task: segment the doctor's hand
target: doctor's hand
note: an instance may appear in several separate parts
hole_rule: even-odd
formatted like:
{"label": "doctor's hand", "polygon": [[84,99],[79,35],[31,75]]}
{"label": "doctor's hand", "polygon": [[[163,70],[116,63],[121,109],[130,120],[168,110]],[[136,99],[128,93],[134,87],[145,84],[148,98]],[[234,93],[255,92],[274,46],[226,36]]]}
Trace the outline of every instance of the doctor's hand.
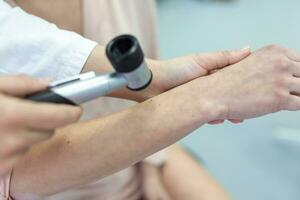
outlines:
{"label": "doctor's hand", "polygon": [[[220,117],[214,120],[235,119],[245,119],[257,117],[271,113],[277,112],[283,110],[295,111],[300,109],[300,53],[275,45],[271,45],[251,54],[249,57],[238,63],[223,69],[209,76],[197,79],[193,83],[195,93],[199,93],[199,97],[209,99],[209,103],[222,110]],[[198,92],[195,88],[199,88]],[[208,87],[212,89],[207,90]]]}
{"label": "doctor's hand", "polygon": [[0,76],[0,155],[0,177],[9,171],[13,166],[32,145],[47,139],[53,135],[55,129],[77,121],[81,114],[81,108],[70,106],[56,105],[41,103],[37,103],[24,100],[16,97],[21,97],[47,88],[49,82],[36,79],[23,75],[18,75],[16,76]]}

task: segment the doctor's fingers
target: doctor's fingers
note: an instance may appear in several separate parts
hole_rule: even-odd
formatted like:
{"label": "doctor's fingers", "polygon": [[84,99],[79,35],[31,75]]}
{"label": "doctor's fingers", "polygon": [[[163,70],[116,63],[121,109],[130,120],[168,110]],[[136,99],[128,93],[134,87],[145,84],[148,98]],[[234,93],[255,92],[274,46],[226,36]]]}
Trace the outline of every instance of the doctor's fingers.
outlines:
{"label": "doctor's fingers", "polygon": [[0,125],[4,126],[15,127],[24,127],[36,129],[44,129],[49,130],[58,128],[73,123],[77,121],[81,115],[82,111],[80,107],[71,106],[67,105],[63,105],[43,103],[39,103],[28,101],[26,101],[11,97],[1,97],[0,102],[3,107],[0,108]]}
{"label": "doctor's fingers", "polygon": [[0,92],[6,94],[14,96],[24,96],[24,95],[33,93],[47,88],[51,80],[47,79],[37,79],[29,76],[27,75],[21,74],[19,75],[1,75],[0,78]]}
{"label": "doctor's fingers", "polygon": [[26,153],[29,148],[33,145],[43,141],[50,138],[53,135],[54,131],[46,131],[32,130],[28,129],[23,130],[19,129],[21,130],[14,130],[6,131],[0,135],[1,140],[0,143],[0,159],[6,159],[12,157],[12,156]]}

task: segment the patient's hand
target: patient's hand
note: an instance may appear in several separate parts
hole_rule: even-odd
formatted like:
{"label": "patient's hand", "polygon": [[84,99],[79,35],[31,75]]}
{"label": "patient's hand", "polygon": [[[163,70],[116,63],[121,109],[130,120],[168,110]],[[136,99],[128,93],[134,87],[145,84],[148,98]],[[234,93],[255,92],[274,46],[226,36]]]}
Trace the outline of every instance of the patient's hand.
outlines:
{"label": "patient's hand", "polygon": [[167,91],[178,86],[188,82],[196,78],[204,76],[210,73],[236,63],[244,59],[250,55],[251,51],[249,47],[247,47],[240,50],[232,51],[224,51],[212,53],[200,54],[196,54],[164,61],[149,61],[149,66],[153,73],[154,77],[152,82],[148,89],[140,93],[141,101],[152,97]]}
{"label": "patient's hand", "polygon": [[[225,67],[239,62],[249,56],[252,50],[248,47],[243,48],[243,49],[235,51],[224,51],[212,53],[201,54],[197,54],[165,61],[155,61],[151,64],[154,75],[153,83],[149,88],[150,93],[147,94],[151,97],[188,82],[196,78],[208,75],[214,73],[219,70]],[[224,122],[224,120],[218,120],[210,123],[211,124],[219,124]],[[228,119],[233,123],[239,123],[243,121],[234,119],[232,120]]]}
{"label": "patient's hand", "polygon": [[[207,75],[217,70],[238,62],[242,60],[251,54],[251,48],[247,47],[240,50],[234,51],[225,51],[213,53],[201,54],[196,54],[164,61],[159,61],[147,59],[146,61],[153,74],[153,81],[146,89],[139,92],[135,91],[133,92],[127,89],[118,90],[109,94],[108,96],[127,99],[141,102],[165,92],[199,77]],[[111,71],[111,65],[105,57],[105,48],[99,44],[92,52],[84,66],[83,72],[94,71],[98,73],[106,73]]]}
{"label": "patient's hand", "polygon": [[[219,120],[228,119],[244,119],[256,117],[282,110],[288,110],[292,111],[300,109],[300,97],[297,95],[300,94],[300,53],[274,45],[272,45],[259,50],[240,62],[224,69],[208,77],[200,78],[196,81],[200,88],[201,98],[210,99],[211,103],[216,106],[219,104],[224,107],[225,111]],[[207,88],[213,88],[208,91]]]}

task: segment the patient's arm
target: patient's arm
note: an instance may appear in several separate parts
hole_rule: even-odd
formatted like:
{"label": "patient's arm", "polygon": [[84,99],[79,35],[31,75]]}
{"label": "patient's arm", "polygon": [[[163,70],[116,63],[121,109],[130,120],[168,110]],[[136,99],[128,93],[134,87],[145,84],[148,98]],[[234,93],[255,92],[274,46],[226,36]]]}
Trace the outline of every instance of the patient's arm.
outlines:
{"label": "patient's arm", "polygon": [[[195,99],[190,95],[180,95],[186,92],[192,94],[191,88],[187,85],[183,87],[158,96],[142,103],[134,107],[106,117],[76,124],[59,130],[54,138],[47,142],[37,146],[30,151],[24,159],[14,170],[11,185],[11,193],[14,199],[18,200],[28,199],[33,200],[65,190],[81,184],[89,183],[93,181],[114,173],[131,165],[157,151],[173,143],[206,122],[211,121],[224,115],[222,106],[213,106],[205,100],[200,98]],[[195,91],[199,84],[195,83]],[[184,110],[184,114],[180,113]]]}
{"label": "patient's arm", "polygon": [[214,74],[197,79],[150,99],[131,108],[115,114],[102,118],[79,123],[59,130],[53,139],[32,149],[24,159],[15,169],[12,177],[11,190],[14,199],[32,199],[45,196],[104,177],[129,166],[157,151],[173,143],[204,124],[213,120],[232,119],[244,119],[257,117],[282,110],[300,110],[300,98],[296,95],[300,93],[300,54],[296,52],[273,45],[257,51],[241,62],[221,70]]}
{"label": "patient's arm", "polygon": [[[0,40],[1,44],[0,51],[4,56],[1,60],[2,67],[1,71],[9,73],[26,73],[35,76],[46,76],[57,79],[73,76],[81,71],[95,71],[99,73],[109,72],[114,71],[107,60],[104,51],[104,47],[82,37],[75,33],[62,30],[42,19],[29,14],[18,8],[6,8],[4,13],[0,18],[3,22],[0,27],[0,31],[3,36]],[[169,61],[158,61],[148,60],[149,66],[153,72],[154,78],[152,83],[146,90],[139,92],[130,92],[127,88],[109,95],[116,97],[142,101],[201,76],[205,75],[213,68],[221,68],[240,61],[250,54],[250,49],[247,48],[239,51],[225,52],[189,56]],[[29,6],[37,7],[44,6],[43,1],[30,0],[30,2],[26,1],[17,1],[27,10],[31,10]],[[50,1],[46,1],[48,6],[53,6],[51,9],[57,11],[56,7],[65,6],[69,5],[64,1],[55,0],[54,2]],[[20,54],[16,58],[12,52],[26,52],[26,54]],[[5,3],[0,1],[0,4],[6,7]],[[78,5],[77,1],[72,1],[74,5]],[[26,38],[26,42],[18,38]]]}
{"label": "patient's arm", "polygon": [[[219,69],[238,62],[250,55],[250,48],[247,47],[240,50],[234,51],[224,51],[212,53],[201,54],[197,54],[178,58],[164,61],[160,61],[148,59],[146,61],[153,74],[153,80],[148,88],[140,92],[132,92],[127,89],[120,90],[109,95],[110,96],[134,100],[140,102],[188,82],[194,79],[208,74],[213,69]],[[104,46],[98,45],[92,52],[88,58],[83,69],[83,72],[94,71],[101,73],[107,72],[111,72],[113,69],[105,55],[105,50]]]}
{"label": "patient's arm", "polygon": [[[147,90],[140,92],[131,92],[125,89],[109,95],[121,98],[129,99],[137,101],[143,101],[149,98],[201,76],[206,75],[208,71],[218,65],[219,68],[238,62],[246,57],[250,54],[250,49],[247,48],[242,50],[229,52],[230,51],[225,51],[216,53],[188,56],[184,58],[176,59],[171,62],[159,62],[152,60],[148,60],[149,67],[152,69],[154,76],[153,82]],[[65,1],[57,0],[15,0],[21,8],[32,14],[40,17],[58,25],[61,28],[81,33],[81,26],[80,14],[81,16],[80,0]],[[83,72],[94,71],[101,73],[107,72],[111,72],[113,69],[106,58],[104,49],[105,47],[98,45],[91,53],[83,69]],[[74,12],[66,12],[69,10],[76,11],[74,16]]]}

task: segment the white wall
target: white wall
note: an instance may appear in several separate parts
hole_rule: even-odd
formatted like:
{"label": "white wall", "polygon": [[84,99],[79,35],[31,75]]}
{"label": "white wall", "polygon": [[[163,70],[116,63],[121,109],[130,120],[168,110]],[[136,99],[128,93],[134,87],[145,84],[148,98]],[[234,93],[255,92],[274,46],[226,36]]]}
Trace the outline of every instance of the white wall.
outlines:
{"label": "white wall", "polygon": [[[228,124],[220,126],[206,126],[198,130],[191,136],[182,142],[189,146],[205,163],[208,168],[218,180],[225,185],[237,200],[300,200],[300,113],[281,112],[270,116],[248,121],[241,125],[236,126]],[[230,1],[190,0],[159,0],[159,19],[162,57],[168,58],[193,52],[204,52],[225,49],[234,49],[249,45],[255,49],[271,43],[275,43],[300,50],[300,0],[234,0]]]}

